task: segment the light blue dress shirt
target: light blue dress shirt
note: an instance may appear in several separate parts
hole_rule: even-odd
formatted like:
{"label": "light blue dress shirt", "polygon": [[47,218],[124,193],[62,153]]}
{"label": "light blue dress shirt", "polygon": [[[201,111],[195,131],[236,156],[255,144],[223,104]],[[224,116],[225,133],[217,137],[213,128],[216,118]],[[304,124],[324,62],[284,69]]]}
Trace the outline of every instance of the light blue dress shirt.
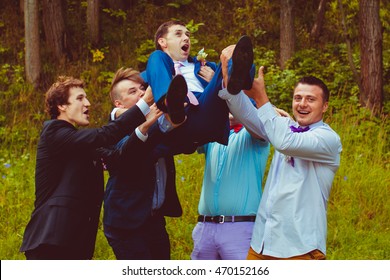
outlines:
{"label": "light blue dress shirt", "polygon": [[[236,117],[240,115],[242,123],[247,125],[258,134],[263,136],[274,146],[275,150],[255,223],[251,244],[252,249],[258,253],[280,258],[286,258],[304,254],[317,249],[326,255],[327,219],[327,205],[333,180],[340,163],[340,155],[342,148],[339,136],[326,124],[320,121],[310,126],[310,130],[304,133],[294,133],[289,129],[290,125],[298,126],[295,122],[286,117],[279,117],[269,102],[258,109],[253,111],[248,99],[243,93],[233,96],[226,92],[220,92],[221,97],[227,100],[230,110]],[[294,168],[289,161],[289,157],[294,157]]]}
{"label": "light blue dress shirt", "polygon": [[221,215],[229,216],[244,215],[256,215],[261,197],[262,193],[262,180],[266,166],[269,153],[269,143],[251,136],[244,127],[237,133],[231,132],[228,145],[222,145],[216,142],[209,143],[203,146],[203,151],[205,154],[205,170],[201,194],[198,209],[199,214],[208,216]]}

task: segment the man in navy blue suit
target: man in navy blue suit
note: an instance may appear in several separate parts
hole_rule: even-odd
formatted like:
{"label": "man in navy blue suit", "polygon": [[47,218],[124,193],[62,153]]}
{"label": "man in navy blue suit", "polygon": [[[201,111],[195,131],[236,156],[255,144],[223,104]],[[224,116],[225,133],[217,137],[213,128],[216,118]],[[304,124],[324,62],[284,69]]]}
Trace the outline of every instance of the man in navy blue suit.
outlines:
{"label": "man in navy blue suit", "polygon": [[[172,154],[194,152],[197,146],[216,141],[222,144],[228,144],[229,128],[229,111],[225,101],[218,97],[218,92],[222,86],[222,76],[221,67],[215,63],[198,61],[196,57],[189,57],[191,47],[190,34],[184,23],[177,21],[169,21],[162,24],[158,29],[155,35],[156,50],[150,55],[145,72],[142,73],[142,77],[152,88],[154,99],[159,109],[169,114],[173,123],[185,123],[169,133],[170,137],[175,143]],[[254,74],[253,57],[253,50],[250,40],[247,36],[243,36],[236,45],[232,59],[231,71],[228,86],[231,93],[237,93],[242,89],[251,89]],[[178,71],[185,78],[186,86],[178,82],[177,91],[171,84],[172,79],[176,80]],[[215,72],[211,80],[207,73],[210,68]],[[175,64],[180,64],[179,69],[175,71]],[[188,104],[185,108],[184,103]]]}
{"label": "man in navy blue suit", "polygon": [[[110,149],[100,149],[101,155],[107,166],[110,176],[107,183],[104,199],[104,211],[103,222],[105,235],[114,252],[117,259],[152,259],[157,260],[170,259],[170,241],[165,225],[165,216],[178,217],[183,213],[176,190],[175,177],[175,167],[172,155],[160,157],[154,153],[154,148],[167,134],[161,133],[156,122],[157,118],[146,121]],[[110,96],[115,108],[126,109],[134,107],[140,99],[144,98],[145,92],[144,81],[136,70],[129,68],[121,68],[116,73],[113,79],[110,91]],[[116,119],[113,112],[111,119]]]}

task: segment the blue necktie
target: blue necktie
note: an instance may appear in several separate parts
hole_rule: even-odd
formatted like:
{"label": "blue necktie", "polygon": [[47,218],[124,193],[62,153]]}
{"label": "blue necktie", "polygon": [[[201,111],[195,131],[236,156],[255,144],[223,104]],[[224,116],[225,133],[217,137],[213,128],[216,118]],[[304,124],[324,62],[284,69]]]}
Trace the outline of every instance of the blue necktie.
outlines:
{"label": "blue necktie", "polygon": [[[296,127],[292,125],[291,124],[290,128],[292,132],[297,133],[302,133],[307,131],[311,128],[308,126],[307,126],[303,128],[299,126],[300,127]],[[289,161],[292,166],[293,168],[294,166],[294,158],[292,157],[290,157]]]}

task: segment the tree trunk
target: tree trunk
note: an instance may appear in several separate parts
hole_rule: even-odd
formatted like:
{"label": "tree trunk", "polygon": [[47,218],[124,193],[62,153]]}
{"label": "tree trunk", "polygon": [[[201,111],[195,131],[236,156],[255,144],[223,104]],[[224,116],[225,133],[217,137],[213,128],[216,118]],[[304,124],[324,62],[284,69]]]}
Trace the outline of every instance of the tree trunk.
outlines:
{"label": "tree trunk", "polygon": [[352,49],[350,37],[348,33],[348,29],[346,25],[345,16],[342,1],[338,0],[338,6],[340,11],[341,17],[341,21],[343,30],[343,34],[345,38],[347,48],[347,52],[348,60],[354,79],[357,84],[358,85],[360,94],[362,93],[362,89],[361,80],[358,72],[356,69],[355,62],[354,64],[352,53]]}
{"label": "tree trunk", "polygon": [[39,34],[38,8],[38,0],[25,0],[24,14],[25,30],[25,65],[26,77],[27,81],[37,87],[38,80],[40,75],[41,67],[40,55]]}
{"label": "tree trunk", "polygon": [[65,22],[63,12],[62,0],[42,0],[43,16],[43,25],[46,38],[47,47],[52,51],[57,60],[61,61],[64,58],[66,46],[65,45],[66,40],[65,27]]}
{"label": "tree trunk", "polygon": [[280,65],[283,70],[286,63],[293,55],[295,50],[295,38],[294,17],[294,13],[293,8],[294,4],[294,0],[281,0],[280,23]]}
{"label": "tree trunk", "polygon": [[92,45],[95,46],[99,43],[100,39],[99,14],[99,0],[88,0],[87,3],[87,27],[89,39]]}
{"label": "tree trunk", "polygon": [[383,70],[382,43],[383,45],[382,28],[379,16],[379,0],[359,0],[359,30],[361,62],[361,71],[362,91],[360,94],[360,103],[371,110],[373,114],[377,114],[382,110],[383,104],[383,80],[382,78]]}
{"label": "tree trunk", "polygon": [[321,0],[319,4],[316,22],[314,24],[311,30],[311,31],[310,35],[314,42],[317,42],[321,33],[325,16],[326,8],[326,7],[328,0]]}
{"label": "tree trunk", "polygon": [[25,4],[25,0],[19,0],[19,5],[21,13],[22,15],[24,12],[25,6],[24,8]]}

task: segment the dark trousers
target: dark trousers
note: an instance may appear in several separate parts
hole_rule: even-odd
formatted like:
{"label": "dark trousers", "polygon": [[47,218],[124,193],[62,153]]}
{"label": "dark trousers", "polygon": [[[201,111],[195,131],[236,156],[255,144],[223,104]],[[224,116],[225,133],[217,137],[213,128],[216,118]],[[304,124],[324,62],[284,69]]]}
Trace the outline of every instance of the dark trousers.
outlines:
{"label": "dark trousers", "polygon": [[55,245],[43,244],[32,250],[25,251],[25,255],[27,260],[79,260],[88,259],[85,252],[75,249],[71,249],[66,247]]}
{"label": "dark trousers", "polygon": [[105,226],[105,233],[109,244],[112,248],[117,259],[120,260],[170,260],[170,243],[168,234],[165,227],[165,217],[158,215],[156,216],[152,216],[140,227],[136,229],[127,230],[114,228]]}
{"label": "dark trousers", "polygon": [[[193,153],[197,147],[206,143],[215,141],[226,145],[228,142],[229,130],[229,110],[227,106],[226,101],[219,98],[218,93],[222,85],[222,75],[221,66],[218,66],[212,79],[203,92],[194,92],[199,102],[199,106],[188,105],[186,110],[187,118],[184,124],[167,134],[166,139],[162,143],[169,152],[165,153],[163,151],[158,155],[163,156],[167,154]],[[153,95],[156,102],[165,95],[172,79],[173,73],[173,60],[165,53],[159,50],[152,53],[149,58],[146,71],[146,75],[148,83],[153,89]]]}

